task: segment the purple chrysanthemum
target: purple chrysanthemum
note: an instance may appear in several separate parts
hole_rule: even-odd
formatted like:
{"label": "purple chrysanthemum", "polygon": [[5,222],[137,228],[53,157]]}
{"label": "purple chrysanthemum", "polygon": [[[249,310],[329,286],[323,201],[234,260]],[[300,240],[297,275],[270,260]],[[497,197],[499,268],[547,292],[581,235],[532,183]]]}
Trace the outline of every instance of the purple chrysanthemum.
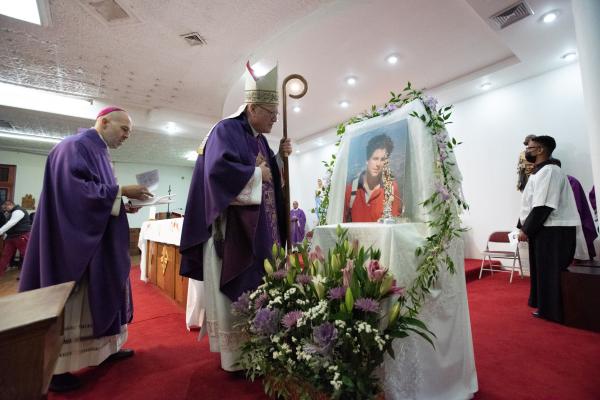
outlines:
{"label": "purple chrysanthemum", "polygon": [[296,310],[294,311],[288,312],[288,313],[284,315],[282,319],[282,324],[288,329],[290,329],[297,324],[298,319],[302,317],[303,313],[304,312]]}
{"label": "purple chrysanthemum", "polygon": [[252,324],[253,331],[257,333],[265,336],[269,336],[277,332],[281,313],[280,310],[276,309],[260,308],[257,312],[254,320]]}
{"label": "purple chrysanthemum", "polygon": [[296,276],[296,283],[304,285],[307,285],[311,283],[312,281],[312,277],[308,275],[304,274],[300,274]]}
{"label": "purple chrysanthemum", "polygon": [[346,292],[346,288],[342,286],[338,287],[335,287],[329,290],[328,295],[329,299],[332,300],[338,300],[344,298]]}
{"label": "purple chrysanthemum", "polygon": [[285,278],[287,274],[287,271],[284,269],[279,269],[273,273],[272,277],[277,280],[281,280]]}
{"label": "purple chrysanthemum", "polygon": [[359,298],[353,303],[356,308],[366,312],[370,312],[377,313],[379,310],[379,302],[373,299],[369,298]]}
{"label": "purple chrysanthemum", "polygon": [[268,295],[264,292],[262,292],[257,298],[255,301],[255,308],[257,309],[261,308],[265,305],[268,300]]}
{"label": "purple chrysanthemum", "polygon": [[427,97],[423,102],[430,110],[435,111],[438,102],[436,98],[429,96],[431,97]]}
{"label": "purple chrysanthemum", "polygon": [[241,294],[236,302],[232,303],[232,313],[235,315],[243,315],[249,311],[250,301],[249,296],[249,292],[245,292]]}
{"label": "purple chrysanthemum", "polygon": [[436,183],[436,190],[437,192],[441,197],[444,202],[450,198],[450,194],[447,188],[447,187],[442,184],[438,183]]}

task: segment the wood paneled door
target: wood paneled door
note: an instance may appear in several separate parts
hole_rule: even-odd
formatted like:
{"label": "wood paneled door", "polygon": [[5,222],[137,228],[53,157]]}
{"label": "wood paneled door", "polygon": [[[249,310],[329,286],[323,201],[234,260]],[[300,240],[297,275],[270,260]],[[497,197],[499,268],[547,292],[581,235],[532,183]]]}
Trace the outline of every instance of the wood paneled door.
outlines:
{"label": "wood paneled door", "polygon": [[16,165],[12,165],[0,164],[0,204],[7,200],[14,201],[14,190],[16,174]]}

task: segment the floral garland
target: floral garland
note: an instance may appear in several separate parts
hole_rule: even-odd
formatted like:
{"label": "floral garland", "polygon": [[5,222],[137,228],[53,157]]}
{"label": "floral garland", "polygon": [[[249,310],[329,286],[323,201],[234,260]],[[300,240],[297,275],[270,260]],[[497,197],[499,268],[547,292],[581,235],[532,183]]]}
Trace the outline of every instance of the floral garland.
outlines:
{"label": "floral garland", "polygon": [[[422,258],[417,268],[418,275],[403,300],[408,316],[417,316],[425,298],[438,278],[440,266],[445,266],[451,273],[455,272],[454,264],[447,252],[451,241],[462,234],[466,229],[460,227],[460,210],[469,209],[460,189],[460,178],[455,174],[456,168],[451,155],[459,142],[449,137],[445,128],[450,122],[452,111],[452,105],[441,108],[437,108],[437,99],[430,97],[424,98],[422,91],[414,89],[409,81],[405,88],[399,93],[390,92],[391,99],[381,107],[372,106],[371,110],[352,118],[338,126],[336,148],[340,145],[346,126],[380,116],[384,116],[401,107],[415,100],[421,101],[425,109],[425,113],[411,112],[410,116],[421,119],[435,140],[434,148],[436,159],[434,171],[436,191],[420,205],[429,209],[434,218],[427,222],[432,234],[427,237],[424,245],[416,249],[416,255]],[[321,190],[316,193],[322,200],[316,211],[319,219],[319,225],[325,225],[331,185],[331,179],[336,160],[335,152],[329,161],[323,161],[327,174]]]}

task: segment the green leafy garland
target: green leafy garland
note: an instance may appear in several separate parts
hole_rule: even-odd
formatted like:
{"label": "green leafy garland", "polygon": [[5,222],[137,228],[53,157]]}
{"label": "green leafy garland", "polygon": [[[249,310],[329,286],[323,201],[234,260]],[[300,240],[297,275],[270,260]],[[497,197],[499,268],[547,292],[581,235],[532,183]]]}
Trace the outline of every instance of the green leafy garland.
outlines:
{"label": "green leafy garland", "polygon": [[[460,189],[460,182],[452,154],[456,146],[460,144],[456,139],[449,137],[445,128],[450,122],[452,105],[437,109],[437,100],[432,97],[424,98],[422,91],[412,88],[409,81],[407,85],[399,94],[390,91],[391,99],[381,107],[372,106],[370,111],[351,118],[337,127],[338,147],[346,130],[346,126],[387,114],[415,100],[422,101],[426,113],[413,112],[408,115],[421,119],[435,140],[434,148],[436,159],[434,171],[436,190],[421,205],[429,210],[434,219],[427,222],[431,235],[427,237],[424,245],[416,249],[416,255],[422,259],[417,268],[417,277],[408,290],[404,300],[408,316],[414,317],[418,314],[425,298],[438,278],[440,267],[445,266],[450,273],[455,273],[455,266],[447,251],[452,240],[460,236],[466,229],[460,227],[460,209],[469,209]],[[323,187],[316,195],[321,197],[321,204],[316,210],[319,220],[319,225],[325,225],[331,186],[331,178],[336,160],[335,152],[329,161],[323,161],[327,174]]]}

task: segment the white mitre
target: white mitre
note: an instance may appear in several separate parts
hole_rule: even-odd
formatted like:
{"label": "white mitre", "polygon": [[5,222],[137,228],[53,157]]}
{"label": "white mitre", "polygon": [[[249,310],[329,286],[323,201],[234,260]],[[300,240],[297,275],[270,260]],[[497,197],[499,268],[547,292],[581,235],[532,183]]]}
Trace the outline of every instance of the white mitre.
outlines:
{"label": "white mitre", "polygon": [[278,75],[276,66],[263,76],[257,77],[254,71],[247,61],[246,68],[246,75],[244,101],[247,104],[255,103],[266,104],[278,104],[279,102],[277,87],[277,83]]}

